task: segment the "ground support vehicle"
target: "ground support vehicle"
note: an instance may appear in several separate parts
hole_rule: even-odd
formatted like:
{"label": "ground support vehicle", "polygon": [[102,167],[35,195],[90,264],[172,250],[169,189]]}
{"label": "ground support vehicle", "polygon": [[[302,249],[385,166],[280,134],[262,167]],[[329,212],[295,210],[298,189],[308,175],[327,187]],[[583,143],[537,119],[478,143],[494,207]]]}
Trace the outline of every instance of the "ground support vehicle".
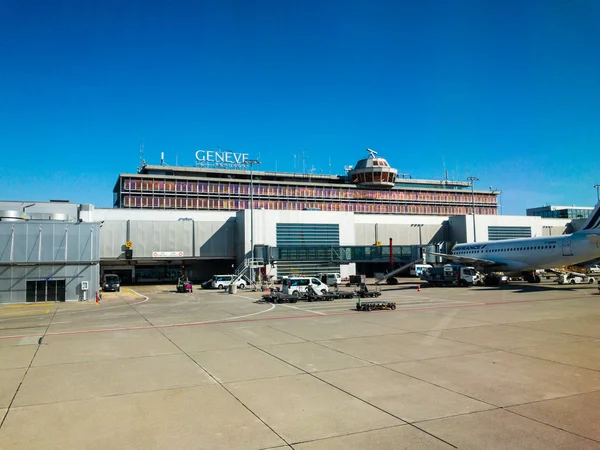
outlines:
{"label": "ground support vehicle", "polygon": [[294,295],[284,294],[279,291],[272,291],[271,293],[262,295],[262,299],[268,302],[277,303],[295,303],[298,301],[298,297]]}
{"label": "ground support vehicle", "polygon": [[336,298],[343,299],[350,299],[354,298],[355,295],[354,292],[346,291],[340,291],[337,287],[334,291],[334,296],[335,294]]}
{"label": "ground support vehicle", "polygon": [[356,310],[359,311],[385,310],[396,310],[396,302],[383,302],[377,301],[365,302],[361,302],[359,298],[359,300],[356,304]]}
{"label": "ground support vehicle", "polygon": [[357,297],[362,298],[375,298],[381,296],[381,292],[379,291],[369,291],[366,285],[364,283],[360,285],[360,289],[356,292]]}
{"label": "ground support vehicle", "polygon": [[440,267],[435,267],[426,270],[422,273],[421,278],[423,281],[427,281],[429,286],[436,287],[445,287],[452,286],[469,287],[479,282],[479,276],[477,272],[473,267],[460,265],[461,264],[447,264]]}
{"label": "ground support vehicle", "polygon": [[193,288],[192,283],[186,280],[179,280],[176,287],[177,292],[183,293],[188,292],[193,292]]}
{"label": "ground support vehicle", "polygon": [[309,302],[318,301],[332,301],[336,298],[340,298],[334,294],[330,293],[318,293],[313,287],[309,285],[306,290],[302,298]]}
{"label": "ground support vehicle", "polygon": [[346,287],[350,287],[353,285],[360,286],[360,285],[363,281],[363,276],[359,275],[350,275],[349,278],[348,283],[347,281]]}
{"label": "ground support vehicle", "polygon": [[576,273],[563,273],[558,276],[558,284],[592,284],[595,282],[595,278],[587,276],[582,274]]}

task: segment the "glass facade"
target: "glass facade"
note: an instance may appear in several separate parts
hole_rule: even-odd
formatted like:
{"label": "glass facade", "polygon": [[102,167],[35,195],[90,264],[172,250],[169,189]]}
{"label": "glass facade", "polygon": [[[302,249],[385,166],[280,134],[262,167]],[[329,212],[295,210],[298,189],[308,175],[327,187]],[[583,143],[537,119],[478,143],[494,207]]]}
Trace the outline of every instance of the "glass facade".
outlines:
{"label": "glass facade", "polygon": [[528,215],[533,216],[537,216],[545,218],[563,218],[567,219],[588,218],[592,212],[594,208],[576,208],[578,207],[560,209],[556,209],[549,207],[547,208],[537,208],[532,210],[528,210]]}
{"label": "glass facade", "polygon": [[[455,215],[471,213],[474,200],[476,215],[497,215],[497,195],[492,192],[475,192],[473,197],[470,191],[452,189],[410,188],[396,187],[388,190],[362,189],[350,184],[314,185],[305,177],[294,183],[260,179],[253,182],[254,209],[283,210],[315,210],[378,214],[443,215]],[[236,180],[233,174],[231,180],[184,179],[176,176],[145,175],[122,175],[115,188],[115,207],[122,208],[206,210],[236,211],[250,208],[250,182],[246,179]]]}
{"label": "glass facade", "polygon": [[330,261],[327,252],[333,246],[339,246],[339,224],[281,223],[277,223],[276,228],[276,236],[277,248],[281,247],[279,256],[286,256],[283,258],[294,262],[279,261],[278,266],[278,276],[291,276],[295,275],[314,276],[323,272],[340,273],[340,265]]}

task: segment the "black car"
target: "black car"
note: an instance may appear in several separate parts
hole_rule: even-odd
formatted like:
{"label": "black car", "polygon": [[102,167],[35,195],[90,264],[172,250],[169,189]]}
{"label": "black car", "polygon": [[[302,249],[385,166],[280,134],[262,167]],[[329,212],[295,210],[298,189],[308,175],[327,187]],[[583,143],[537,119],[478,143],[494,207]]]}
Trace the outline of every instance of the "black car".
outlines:
{"label": "black car", "polygon": [[105,274],[102,281],[102,290],[105,291],[113,291],[120,292],[120,280],[118,276],[119,275],[111,274]]}
{"label": "black car", "polygon": [[201,283],[201,288],[204,289],[212,289],[212,279],[210,279],[206,281]]}

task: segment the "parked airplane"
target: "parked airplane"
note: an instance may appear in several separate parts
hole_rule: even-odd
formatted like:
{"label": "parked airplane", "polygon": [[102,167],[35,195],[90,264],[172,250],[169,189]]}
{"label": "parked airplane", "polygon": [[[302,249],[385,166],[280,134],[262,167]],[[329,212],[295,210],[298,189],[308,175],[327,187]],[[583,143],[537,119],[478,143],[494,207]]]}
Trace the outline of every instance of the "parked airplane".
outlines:
{"label": "parked airplane", "polygon": [[558,236],[526,238],[459,244],[454,247],[451,254],[435,253],[429,253],[435,256],[441,256],[451,260],[469,264],[486,273],[497,272],[503,272],[509,276],[522,276],[529,282],[541,282],[536,270],[566,266],[600,258],[600,201],[581,229],[574,233]]}

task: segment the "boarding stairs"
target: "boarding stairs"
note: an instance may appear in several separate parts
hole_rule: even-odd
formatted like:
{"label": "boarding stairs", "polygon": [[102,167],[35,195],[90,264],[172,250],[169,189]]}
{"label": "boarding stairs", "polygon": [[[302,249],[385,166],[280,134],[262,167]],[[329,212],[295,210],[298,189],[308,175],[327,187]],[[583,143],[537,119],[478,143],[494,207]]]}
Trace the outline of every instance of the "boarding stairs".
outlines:
{"label": "boarding stairs", "polygon": [[232,280],[232,284],[237,285],[239,281],[243,279],[250,284],[254,284],[253,288],[255,287],[255,283],[252,280],[252,274],[251,270],[257,268],[261,268],[266,264],[262,258],[246,258],[235,270],[234,275],[234,279]]}

